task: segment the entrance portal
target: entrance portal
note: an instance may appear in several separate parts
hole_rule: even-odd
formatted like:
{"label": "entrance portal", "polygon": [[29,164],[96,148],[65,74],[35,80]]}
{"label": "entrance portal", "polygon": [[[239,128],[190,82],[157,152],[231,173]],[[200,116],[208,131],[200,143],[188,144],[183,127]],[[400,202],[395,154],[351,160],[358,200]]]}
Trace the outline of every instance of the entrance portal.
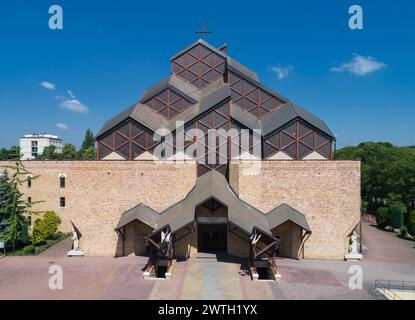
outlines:
{"label": "entrance portal", "polygon": [[227,252],[227,224],[198,224],[198,252]]}
{"label": "entrance portal", "polygon": [[196,220],[198,224],[198,252],[210,253],[215,252],[227,252],[228,228],[228,221],[227,217],[228,213],[227,207],[223,205],[215,199],[212,198],[207,201],[196,208]]}

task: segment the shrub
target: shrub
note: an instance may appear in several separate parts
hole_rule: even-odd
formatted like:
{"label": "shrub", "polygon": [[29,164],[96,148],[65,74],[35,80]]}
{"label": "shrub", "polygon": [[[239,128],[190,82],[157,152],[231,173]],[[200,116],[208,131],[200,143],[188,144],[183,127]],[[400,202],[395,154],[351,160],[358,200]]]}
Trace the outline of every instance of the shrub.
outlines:
{"label": "shrub", "polygon": [[393,227],[394,228],[401,228],[403,225],[403,216],[406,211],[406,209],[405,205],[399,202],[394,202],[396,203],[391,204],[389,208],[387,223],[389,225]]}
{"label": "shrub", "polygon": [[413,236],[415,236],[415,210],[414,210],[409,214],[408,225],[408,232]]}
{"label": "shrub", "polygon": [[408,234],[408,231],[406,227],[404,226],[400,228],[400,232],[399,236],[402,238],[406,238]]}
{"label": "shrub", "polygon": [[27,246],[22,250],[24,255],[29,255],[34,253],[35,251],[35,247],[32,245],[28,245],[30,246]]}
{"label": "shrub", "polygon": [[57,232],[52,236],[51,240],[61,240],[67,237],[68,235],[62,232],[59,231]]}
{"label": "shrub", "polygon": [[361,213],[363,214],[367,214],[368,210],[368,202],[363,200],[361,202]]}
{"label": "shrub", "polygon": [[44,244],[46,241],[46,226],[43,220],[44,219],[37,219],[34,224],[33,231],[33,244],[37,246]]}
{"label": "shrub", "polygon": [[44,214],[43,219],[45,226],[45,234],[46,240],[52,239],[58,229],[58,227],[61,223],[61,220],[59,216],[53,211],[49,211]]}
{"label": "shrub", "polygon": [[44,244],[48,240],[54,239],[57,232],[58,226],[60,225],[61,221],[60,217],[53,211],[49,211],[44,214],[43,219],[36,220],[33,229],[33,244],[37,246]]}
{"label": "shrub", "polygon": [[376,221],[379,226],[380,227],[385,228],[387,225],[388,215],[388,211],[389,211],[387,207],[379,207],[376,212]]}

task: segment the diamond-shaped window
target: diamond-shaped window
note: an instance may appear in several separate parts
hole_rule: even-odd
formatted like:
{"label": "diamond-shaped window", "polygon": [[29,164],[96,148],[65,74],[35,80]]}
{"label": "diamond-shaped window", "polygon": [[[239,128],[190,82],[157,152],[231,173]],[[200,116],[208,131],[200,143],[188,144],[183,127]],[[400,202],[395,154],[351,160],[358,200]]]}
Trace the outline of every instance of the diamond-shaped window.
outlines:
{"label": "diamond-shaped window", "polygon": [[192,102],[177,92],[172,89],[168,88],[158,94],[144,103],[144,104],[148,106],[160,114],[169,119],[174,117],[179,113],[185,110],[191,106]]}
{"label": "diamond-shaped window", "polygon": [[204,87],[222,77],[226,69],[226,59],[212,50],[201,44],[198,44],[172,61],[173,67],[173,73],[190,83],[200,88]]}

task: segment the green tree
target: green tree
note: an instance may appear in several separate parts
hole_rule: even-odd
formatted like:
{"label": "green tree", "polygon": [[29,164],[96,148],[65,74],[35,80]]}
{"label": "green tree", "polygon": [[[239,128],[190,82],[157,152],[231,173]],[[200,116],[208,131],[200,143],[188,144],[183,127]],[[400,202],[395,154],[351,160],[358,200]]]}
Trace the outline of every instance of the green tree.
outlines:
{"label": "green tree", "polygon": [[78,156],[77,151],[75,145],[68,143],[64,145],[61,156],[61,160],[76,160]]}
{"label": "green tree", "polygon": [[80,151],[80,155],[79,156],[80,160],[95,160],[96,158],[96,151],[94,147],[91,147]]}
{"label": "green tree", "polygon": [[376,212],[376,221],[379,227],[384,228],[387,226],[389,208],[385,207],[379,207]]}
{"label": "green tree", "polygon": [[12,190],[12,184],[11,186],[9,175],[7,170],[4,170],[4,171],[0,173],[0,239],[4,240],[5,234],[8,224],[8,220],[10,216],[10,212],[6,209],[8,203],[8,199],[6,196],[10,194],[11,194]]}
{"label": "green tree", "polygon": [[45,223],[43,219],[38,219],[34,222],[33,231],[33,244],[37,246],[45,243],[47,239],[46,232],[46,228],[47,230]]}
{"label": "green tree", "polygon": [[368,202],[363,200],[362,202],[361,200],[361,214],[363,215],[368,213]]}
{"label": "green tree", "polygon": [[391,204],[389,208],[388,215],[388,225],[392,226],[394,228],[401,228],[403,225],[403,216],[406,211],[406,209],[405,205],[399,202],[394,202],[396,203]]}
{"label": "green tree", "polygon": [[[370,212],[376,211],[378,207],[397,201],[404,203],[410,210],[414,210],[415,198],[415,149],[404,147],[398,147],[386,142],[364,142],[355,147],[346,147],[336,151],[335,160],[361,160],[361,181],[362,199],[368,202],[368,206],[367,210]],[[404,220],[407,221],[407,215]]]}
{"label": "green tree", "polygon": [[415,236],[415,210],[414,210],[409,214],[408,225],[408,232],[413,236]]}
{"label": "green tree", "polygon": [[95,160],[96,158],[95,143],[95,139],[93,133],[91,129],[88,129],[86,132],[85,137],[80,150],[79,151],[79,159],[82,160]]}
{"label": "green tree", "polygon": [[16,160],[20,159],[20,148],[16,146],[14,146],[9,149],[4,148],[0,149],[0,161],[3,160],[3,161]]}
{"label": "green tree", "polygon": [[95,148],[95,138],[92,130],[90,129],[89,128],[86,132],[84,140],[81,147],[81,150],[85,150],[92,147]]}
{"label": "green tree", "polygon": [[61,220],[59,216],[53,211],[49,211],[44,214],[43,219],[45,226],[45,231],[46,239],[48,240],[52,238],[58,230],[58,226],[61,224]]}
{"label": "green tree", "polygon": [[[21,162],[17,161],[14,165],[6,167],[14,171],[12,176],[6,180],[3,179],[2,186],[2,194],[0,202],[0,209],[1,215],[5,218],[2,224],[2,232],[0,236],[3,239],[7,242],[11,243],[14,251],[17,243],[26,243],[28,240],[28,229],[26,217],[32,214],[30,210],[33,203],[30,203],[22,199],[23,195],[19,189],[27,180],[27,178],[30,174]],[[35,179],[38,177],[34,177],[31,179]]]}
{"label": "green tree", "polygon": [[61,220],[59,216],[53,211],[49,211],[44,213],[43,218],[35,220],[33,231],[33,244],[37,246],[43,244],[48,240],[52,239],[56,233],[60,224],[61,224]]}
{"label": "green tree", "polygon": [[37,156],[36,160],[59,160],[61,156],[60,154],[56,153],[56,148],[54,145],[50,145],[50,146],[45,147],[42,154]]}

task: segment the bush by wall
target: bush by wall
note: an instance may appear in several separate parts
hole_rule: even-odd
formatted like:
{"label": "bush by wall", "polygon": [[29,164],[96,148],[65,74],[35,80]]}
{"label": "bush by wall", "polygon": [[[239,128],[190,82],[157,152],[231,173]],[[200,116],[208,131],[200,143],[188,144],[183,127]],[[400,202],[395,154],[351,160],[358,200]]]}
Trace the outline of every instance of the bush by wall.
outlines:
{"label": "bush by wall", "polygon": [[44,223],[46,240],[50,240],[58,230],[58,226],[61,224],[61,220],[59,216],[53,211],[49,211],[44,214],[43,219]]}
{"label": "bush by wall", "polygon": [[378,225],[378,226],[383,228],[387,226],[389,208],[385,207],[379,207],[376,212],[376,221]]}
{"label": "bush by wall", "polygon": [[415,210],[414,210],[409,214],[408,223],[408,232],[413,236],[415,236]]}
{"label": "bush by wall", "polygon": [[60,217],[53,211],[49,211],[44,214],[42,219],[36,220],[34,225],[33,232],[33,244],[37,246],[44,244],[48,240],[53,239],[58,229],[59,224],[60,225],[61,221]]}
{"label": "bush by wall", "polygon": [[23,254],[26,255],[34,254],[35,252],[35,247],[32,245],[28,245],[30,246],[25,246],[27,247],[23,248]]}
{"label": "bush by wall", "polygon": [[33,244],[37,246],[44,244],[46,241],[46,227],[44,222],[43,219],[37,219],[34,224],[33,229]]}
{"label": "bush by wall", "polygon": [[403,225],[403,218],[405,211],[406,213],[406,208],[404,204],[399,202],[394,202],[396,203],[391,204],[389,208],[387,223],[389,225],[394,228],[401,228]]}

